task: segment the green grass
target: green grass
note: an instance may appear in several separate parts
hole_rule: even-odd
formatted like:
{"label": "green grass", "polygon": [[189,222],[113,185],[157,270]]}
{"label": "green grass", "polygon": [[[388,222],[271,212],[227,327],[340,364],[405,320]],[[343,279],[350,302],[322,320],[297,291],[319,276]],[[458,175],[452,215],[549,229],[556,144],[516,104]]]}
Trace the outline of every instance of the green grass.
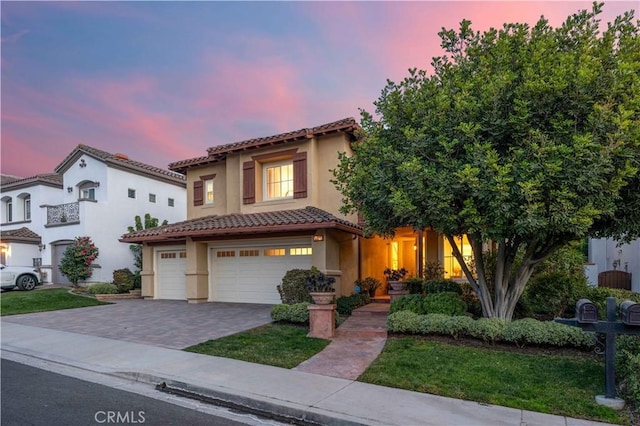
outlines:
{"label": "green grass", "polygon": [[256,363],[286,368],[292,368],[319,352],[329,344],[329,340],[305,337],[308,332],[308,328],[290,325],[268,324],[245,332],[202,343],[185,349],[186,351],[209,355],[231,358]]}
{"label": "green grass", "polygon": [[604,366],[602,361],[590,356],[568,356],[518,353],[487,348],[468,347],[412,338],[389,338],[383,351],[359,379],[363,382],[462,399],[546,413],[617,423],[628,422],[624,411],[619,413],[595,403],[593,396],[604,393]]}
{"label": "green grass", "polygon": [[86,297],[70,294],[66,288],[58,288],[56,289],[39,289],[31,291],[17,291],[5,292],[0,295],[0,316],[30,313],[93,306],[101,305],[109,303],[99,301],[93,298]]}

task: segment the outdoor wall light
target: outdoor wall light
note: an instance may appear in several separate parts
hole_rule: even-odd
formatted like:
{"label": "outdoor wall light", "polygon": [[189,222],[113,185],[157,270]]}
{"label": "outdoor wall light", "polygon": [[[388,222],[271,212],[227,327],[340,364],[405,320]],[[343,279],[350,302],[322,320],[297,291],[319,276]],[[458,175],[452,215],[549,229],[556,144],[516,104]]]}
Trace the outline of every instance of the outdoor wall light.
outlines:
{"label": "outdoor wall light", "polygon": [[46,250],[46,244],[39,243],[38,246],[40,252],[44,250],[45,248]]}
{"label": "outdoor wall light", "polygon": [[68,188],[67,186],[67,192],[70,193],[74,190],[73,189],[70,185]]}
{"label": "outdoor wall light", "polygon": [[324,236],[322,235],[314,235],[313,237],[313,241],[315,242],[319,242],[324,241]]}

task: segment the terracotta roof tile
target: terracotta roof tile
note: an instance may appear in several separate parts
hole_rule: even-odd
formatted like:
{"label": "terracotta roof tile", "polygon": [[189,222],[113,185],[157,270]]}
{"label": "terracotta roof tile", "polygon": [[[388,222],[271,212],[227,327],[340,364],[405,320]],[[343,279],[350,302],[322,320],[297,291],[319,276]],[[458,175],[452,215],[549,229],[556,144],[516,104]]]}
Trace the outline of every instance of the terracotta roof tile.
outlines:
{"label": "terracotta roof tile", "polygon": [[273,232],[336,228],[359,235],[363,232],[361,227],[315,207],[309,206],[303,209],[287,210],[258,213],[219,215],[208,216],[126,234],[121,237],[120,242],[133,242],[156,241],[185,238],[189,236],[197,236],[201,237],[253,233],[252,234]]}
{"label": "terracotta roof tile", "polygon": [[26,242],[37,243],[41,242],[41,236],[32,231],[26,227],[23,227],[18,229],[12,230],[4,230],[0,231],[0,239],[4,242]]}
{"label": "terracotta roof tile", "polygon": [[41,174],[25,178],[5,175],[2,175],[2,180],[1,184],[5,190],[12,186],[18,185],[23,186],[39,184],[47,184],[62,187],[63,183],[63,178],[61,174],[55,173],[50,173],[46,174]]}
{"label": "terracotta roof tile", "polygon": [[154,175],[177,182],[182,183],[186,183],[186,177],[182,174],[153,166],[130,159],[126,155],[120,154],[114,154],[92,147],[86,145],[80,144],[55,168],[59,172],[64,170],[65,165],[71,161],[79,152],[82,152],[102,160],[107,163],[121,166],[148,174]]}
{"label": "terracotta roof tile", "polygon": [[207,153],[209,155],[180,161],[169,164],[169,169],[183,173],[190,167],[203,165],[225,159],[228,153],[259,148],[266,146],[290,142],[342,131],[347,132],[352,132],[360,127],[354,119],[351,117],[314,127],[297,130],[265,137],[256,138],[208,148]]}

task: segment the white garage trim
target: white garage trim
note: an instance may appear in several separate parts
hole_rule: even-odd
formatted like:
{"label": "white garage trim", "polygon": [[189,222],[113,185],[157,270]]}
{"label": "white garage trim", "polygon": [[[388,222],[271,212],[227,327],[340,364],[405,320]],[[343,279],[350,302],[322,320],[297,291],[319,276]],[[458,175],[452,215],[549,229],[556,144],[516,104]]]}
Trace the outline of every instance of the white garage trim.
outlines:
{"label": "white garage trim", "polygon": [[186,300],[186,280],[185,276],[186,266],[186,251],[184,247],[163,247],[155,250],[155,280],[154,299]]}
{"label": "white garage trim", "polygon": [[277,304],[282,301],[276,288],[281,282],[282,278],[287,271],[293,269],[309,269],[312,265],[312,242],[311,237],[291,239],[276,239],[248,240],[226,243],[218,243],[210,245],[209,256],[209,301],[252,303]]}

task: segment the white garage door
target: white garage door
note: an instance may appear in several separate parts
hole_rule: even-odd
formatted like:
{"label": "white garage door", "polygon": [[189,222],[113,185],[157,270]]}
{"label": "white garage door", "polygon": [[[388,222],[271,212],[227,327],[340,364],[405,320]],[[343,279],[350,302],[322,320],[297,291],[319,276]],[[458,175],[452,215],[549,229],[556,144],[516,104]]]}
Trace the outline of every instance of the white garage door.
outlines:
{"label": "white garage door", "polygon": [[186,251],[182,250],[162,250],[157,252],[157,279],[158,287],[157,298],[162,299],[186,300],[186,282],[185,278],[186,262]]}
{"label": "white garage door", "polygon": [[290,241],[279,244],[275,243],[268,246],[248,245],[241,247],[219,247],[211,249],[212,270],[210,288],[210,296],[212,301],[249,303],[280,304],[281,300],[277,288],[286,272],[292,269],[309,269],[312,265],[311,242],[294,243]]}

